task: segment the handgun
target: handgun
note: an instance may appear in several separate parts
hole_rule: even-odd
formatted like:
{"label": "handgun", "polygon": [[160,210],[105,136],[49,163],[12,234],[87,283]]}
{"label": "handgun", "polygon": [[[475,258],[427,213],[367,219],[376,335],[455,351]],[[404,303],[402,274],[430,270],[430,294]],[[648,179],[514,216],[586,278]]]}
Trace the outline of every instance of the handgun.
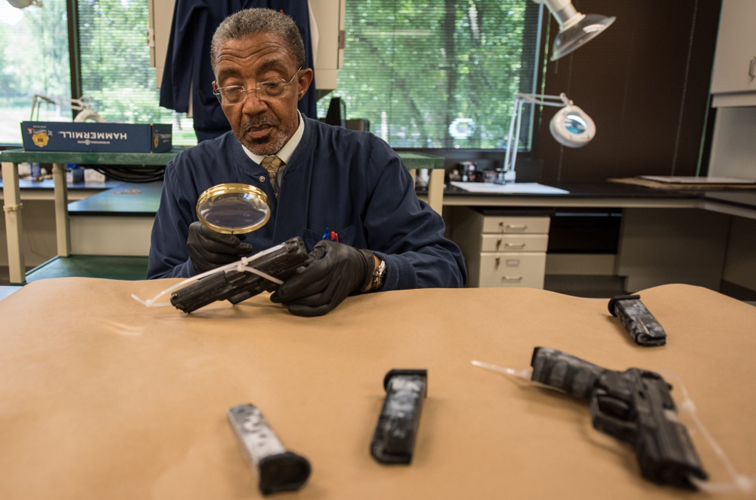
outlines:
{"label": "handgun", "polygon": [[678,423],[676,407],[670,393],[672,387],[657,373],[633,367],[622,372],[606,369],[552,348],[535,347],[531,362],[533,369],[532,380],[560,389],[577,398],[589,403],[593,427],[616,438],[630,443],[634,448],[642,476],[654,483],[688,489],[695,489],[691,476],[706,481],[707,477],[684,424]]}
{"label": "handgun", "polygon": [[[208,276],[186,286],[172,293],[171,302],[176,308],[186,313],[190,313],[195,310],[216,301],[228,300],[234,305],[265,291],[274,291],[278,285],[254,273],[232,269]],[[301,266],[309,262],[310,258],[306,250],[303,240],[299,237],[294,237],[261,253],[258,258],[252,257],[248,265],[284,282],[289,277]]]}

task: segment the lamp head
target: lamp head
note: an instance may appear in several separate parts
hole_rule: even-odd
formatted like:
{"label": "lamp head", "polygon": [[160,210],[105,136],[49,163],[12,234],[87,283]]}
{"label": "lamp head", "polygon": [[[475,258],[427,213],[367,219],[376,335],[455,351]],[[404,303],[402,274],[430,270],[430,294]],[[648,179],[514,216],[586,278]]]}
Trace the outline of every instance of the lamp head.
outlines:
{"label": "lamp head", "polygon": [[11,5],[16,8],[21,9],[25,8],[31,5],[42,7],[43,5],[41,0],[7,0]]}
{"label": "lamp head", "polygon": [[598,14],[582,14],[575,9],[570,0],[533,0],[534,2],[545,4],[559,24],[560,29],[554,43],[552,55],[550,60],[554,61],[574,51],[601,33],[615,21],[617,17],[608,17]]}
{"label": "lamp head", "polygon": [[573,148],[579,148],[588,144],[594,137],[596,133],[596,126],[592,119],[582,109],[574,105],[571,100],[569,104],[559,110],[555,115],[550,122],[550,130],[555,140],[565,146]]}

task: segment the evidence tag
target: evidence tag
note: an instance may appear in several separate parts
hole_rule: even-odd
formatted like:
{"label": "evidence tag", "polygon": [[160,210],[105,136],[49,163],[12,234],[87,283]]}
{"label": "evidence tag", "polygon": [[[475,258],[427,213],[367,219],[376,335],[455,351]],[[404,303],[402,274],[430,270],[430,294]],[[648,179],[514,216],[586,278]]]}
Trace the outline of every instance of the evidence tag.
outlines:
{"label": "evidence tag", "polygon": [[384,387],[386,391],[386,395],[370,446],[372,456],[379,462],[387,464],[407,464],[411,462],[423,401],[427,396],[427,370],[399,370],[395,369],[389,371],[384,378]]}
{"label": "evidence tag", "polygon": [[623,295],[613,297],[608,304],[609,312],[614,316],[619,318],[626,330],[637,344],[644,346],[658,346],[666,344],[666,333],[661,325],[640,300],[640,295]]}
{"label": "evidence tag", "polygon": [[253,404],[243,404],[228,409],[227,413],[229,421],[244,454],[251,466],[256,471],[259,481],[259,489],[265,495],[280,492],[297,490],[303,486],[309,477],[311,470],[308,460],[303,457],[285,449],[264,418],[259,410]]}

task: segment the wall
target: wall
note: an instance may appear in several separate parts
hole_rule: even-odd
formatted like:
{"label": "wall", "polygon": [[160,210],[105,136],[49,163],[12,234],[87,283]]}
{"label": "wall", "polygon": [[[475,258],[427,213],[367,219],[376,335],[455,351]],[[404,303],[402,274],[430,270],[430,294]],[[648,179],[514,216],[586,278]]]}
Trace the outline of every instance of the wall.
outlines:
{"label": "wall", "polygon": [[709,175],[743,179],[756,180],[756,126],[756,107],[738,107],[734,108],[720,108],[716,110],[716,123],[712,147]]}

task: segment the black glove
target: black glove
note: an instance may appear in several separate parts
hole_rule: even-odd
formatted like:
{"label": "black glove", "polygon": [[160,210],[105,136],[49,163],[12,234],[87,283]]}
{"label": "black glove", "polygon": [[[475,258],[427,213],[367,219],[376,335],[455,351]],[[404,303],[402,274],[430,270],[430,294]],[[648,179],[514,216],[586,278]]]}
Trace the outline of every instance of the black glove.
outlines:
{"label": "black glove", "polygon": [[326,314],[343,301],[349,294],[362,291],[370,284],[375,263],[372,252],[356,249],[348,245],[328,240],[323,240],[317,243],[310,254],[312,261],[281,285],[271,296],[272,302],[285,304],[292,314],[311,317]]}
{"label": "black glove", "polygon": [[208,228],[196,221],[189,226],[187,245],[191,262],[196,272],[201,273],[214,269],[220,266],[234,262],[251,253],[253,247],[248,243],[243,243],[238,236],[219,233]]}

